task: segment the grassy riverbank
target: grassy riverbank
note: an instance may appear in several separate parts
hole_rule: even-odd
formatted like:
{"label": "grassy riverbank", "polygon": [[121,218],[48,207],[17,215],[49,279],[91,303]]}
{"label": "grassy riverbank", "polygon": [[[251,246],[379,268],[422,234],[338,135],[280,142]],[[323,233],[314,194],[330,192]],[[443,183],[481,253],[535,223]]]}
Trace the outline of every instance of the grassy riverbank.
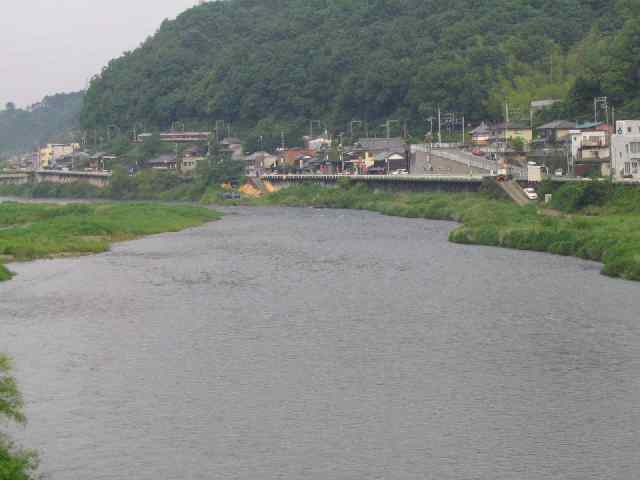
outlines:
{"label": "grassy riverbank", "polygon": [[463,224],[451,232],[449,237],[452,242],[548,252],[561,255],[574,256],[604,263],[603,274],[633,280],[640,280],[640,193],[606,186],[610,190],[600,195],[593,195],[589,188],[571,186],[554,193],[558,200],[554,206],[565,210],[565,214],[553,216],[543,213],[535,206],[520,207],[506,200],[497,199],[485,194],[374,192],[363,186],[350,186],[345,184],[337,188],[314,186],[291,187],[269,195],[260,201],[265,204],[360,209],[374,211],[389,215],[413,218],[453,220]]}
{"label": "grassy riverbank", "polygon": [[[180,230],[220,218],[220,213],[203,208],[192,206],[174,206],[158,204],[79,204],[65,205],[0,203],[0,262],[18,261],[102,252],[107,250],[112,242],[133,239],[140,236]],[[0,281],[11,279],[11,273],[0,263]]]}

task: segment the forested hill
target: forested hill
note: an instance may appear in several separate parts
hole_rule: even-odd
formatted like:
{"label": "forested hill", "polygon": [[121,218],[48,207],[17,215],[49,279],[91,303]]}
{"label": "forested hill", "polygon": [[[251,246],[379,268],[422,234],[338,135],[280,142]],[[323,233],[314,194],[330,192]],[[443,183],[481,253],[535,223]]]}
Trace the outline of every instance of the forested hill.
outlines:
{"label": "forested hill", "polygon": [[[93,80],[86,97],[81,121],[88,128],[115,124],[123,128],[142,121],[145,125],[166,126],[175,121],[199,121],[206,125],[218,119],[252,125],[264,119],[321,119],[327,122],[396,118],[423,121],[438,104],[445,110],[465,112],[468,118],[479,119],[487,115],[498,117],[505,99],[525,107],[530,98],[562,97],[567,109],[587,109],[595,94],[609,95],[621,107],[635,108],[632,96],[637,96],[640,41],[638,0],[356,0],[227,0],[206,3],[188,10],[173,21],[165,21],[157,33],[137,49],[112,62]],[[623,55],[612,55],[627,48]]]}
{"label": "forested hill", "polygon": [[7,104],[5,110],[0,111],[0,155],[29,151],[50,140],[62,140],[70,130],[79,126],[79,116],[82,106],[84,91],[65,94],[59,94],[45,97],[42,101],[26,109],[18,109],[11,103]]}

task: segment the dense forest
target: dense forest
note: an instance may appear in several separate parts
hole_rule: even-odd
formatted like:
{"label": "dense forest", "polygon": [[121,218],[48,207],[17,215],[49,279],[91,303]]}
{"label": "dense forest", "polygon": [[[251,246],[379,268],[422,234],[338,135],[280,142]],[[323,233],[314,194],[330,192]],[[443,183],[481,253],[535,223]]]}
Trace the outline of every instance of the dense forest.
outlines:
{"label": "dense forest", "polygon": [[81,118],[86,129],[113,125],[127,129],[137,125],[166,127],[175,122],[210,126],[218,120],[246,126],[273,126],[282,121],[308,125],[310,120],[319,120],[328,125],[344,125],[354,119],[365,121],[377,128],[382,119],[398,119],[424,128],[424,119],[432,115],[436,107],[465,114],[468,119],[501,118],[505,101],[525,113],[531,99],[554,98],[563,100],[555,112],[568,118],[589,117],[594,96],[608,96],[622,116],[640,114],[640,3],[635,0],[354,0],[224,0],[202,4],[161,25],[157,33],[138,48],[113,61],[93,80],[86,96]]}
{"label": "dense forest", "polygon": [[79,116],[82,106],[84,92],[74,92],[76,93],[60,94],[45,97],[42,101],[26,109],[18,109],[12,103],[8,103],[3,111],[0,111],[0,156],[31,150],[45,142],[55,139],[63,139],[71,129],[79,127]]}

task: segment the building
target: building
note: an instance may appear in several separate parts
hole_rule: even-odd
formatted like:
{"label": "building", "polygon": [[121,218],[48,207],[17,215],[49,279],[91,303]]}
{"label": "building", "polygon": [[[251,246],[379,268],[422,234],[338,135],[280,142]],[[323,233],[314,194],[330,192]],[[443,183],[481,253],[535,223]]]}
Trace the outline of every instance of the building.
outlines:
{"label": "building", "polygon": [[38,153],[38,168],[42,168],[45,169],[54,167],[57,161],[70,156],[74,153],[80,150],[80,144],[76,143],[70,144],[47,144],[46,147],[40,149]]}
{"label": "building", "polygon": [[606,176],[610,176],[610,151],[609,132],[602,130],[581,130],[578,129],[570,131],[571,149],[570,162],[568,166],[569,170],[578,176],[582,176],[591,171],[597,169],[599,174]]}
{"label": "building", "polygon": [[260,151],[252,154],[246,157],[247,165],[255,168],[256,172],[261,173],[268,169],[272,169],[277,163],[278,158],[264,151]]}
{"label": "building", "polygon": [[198,146],[193,146],[185,151],[183,155],[182,159],[180,163],[180,172],[190,174],[196,169],[198,163],[207,159],[206,153],[206,149]]}
{"label": "building", "polygon": [[509,140],[520,139],[526,144],[532,143],[533,138],[533,131],[526,123],[514,121],[515,122],[503,123],[493,125],[483,122],[477,127],[471,131],[472,143],[477,146],[487,146],[494,143],[504,142],[507,138]]}
{"label": "building", "polygon": [[[404,163],[395,169],[408,169],[408,157],[410,154],[410,148],[403,138],[396,137],[394,138],[362,138],[351,148],[349,153],[354,154],[360,159],[361,169],[368,169],[373,167],[377,164],[382,167],[382,157],[384,157],[384,167],[387,168],[386,159],[392,155],[402,155]],[[398,162],[394,160],[394,166]],[[394,168],[389,166],[390,170]]]}
{"label": "building", "polygon": [[399,152],[381,152],[376,155],[375,154],[373,167],[377,169],[383,169],[387,173],[397,170],[404,169],[408,170],[408,163],[406,153],[402,151]]}
{"label": "building", "polygon": [[[167,132],[158,134],[158,137],[161,142],[176,143],[208,142],[213,132],[201,131],[194,131],[192,132]],[[153,137],[153,133],[142,133],[137,136],[136,141],[139,143],[145,142],[144,141]]]}
{"label": "building", "polygon": [[477,146],[486,146],[490,144],[493,140],[495,135],[492,128],[483,121],[480,125],[471,131],[472,143]]}
{"label": "building", "polygon": [[530,126],[523,122],[512,121],[514,122],[502,123],[494,126],[493,133],[494,138],[499,141],[504,139],[511,140],[520,139],[526,144],[530,144],[533,139],[533,131]]}
{"label": "building", "polygon": [[571,122],[564,120],[557,120],[543,125],[537,128],[544,140],[548,143],[558,143],[568,141],[570,141],[571,131],[576,130],[577,126],[576,122]]}
{"label": "building", "polygon": [[304,137],[305,146],[307,149],[312,150],[319,151],[317,150],[327,149],[331,147],[331,140],[324,136],[314,138],[307,136]]}
{"label": "building", "polygon": [[316,152],[312,150],[300,148],[291,148],[281,152],[282,164],[296,168],[302,168],[307,161],[315,157]]}
{"label": "building", "polygon": [[618,180],[627,179],[640,180],[640,120],[616,121],[616,134],[612,136],[611,141],[612,174],[614,178]]}
{"label": "building", "polygon": [[158,170],[176,170],[178,162],[177,158],[175,154],[163,154],[146,162],[146,165],[153,169]]}

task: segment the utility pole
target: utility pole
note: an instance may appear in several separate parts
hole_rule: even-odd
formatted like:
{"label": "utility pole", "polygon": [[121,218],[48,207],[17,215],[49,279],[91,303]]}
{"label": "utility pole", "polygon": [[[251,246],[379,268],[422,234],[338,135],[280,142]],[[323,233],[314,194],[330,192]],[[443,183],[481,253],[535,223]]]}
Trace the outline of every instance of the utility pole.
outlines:
{"label": "utility pole", "polygon": [[430,126],[429,131],[429,133],[432,137],[433,135],[433,123],[434,117],[432,116],[429,117],[424,120],[427,121],[428,121]]}
{"label": "utility pole", "polygon": [[221,123],[222,127],[222,133],[224,136],[225,128],[225,121],[223,120],[216,120],[215,124],[216,142],[220,142],[221,138],[220,137],[220,131],[219,126]]}
{"label": "utility pole", "polygon": [[344,166],[345,168],[344,159],[343,138],[343,133],[339,133],[340,142],[338,147],[341,165],[341,173],[344,173]]}
{"label": "utility pole", "polygon": [[508,140],[509,118],[509,104],[505,102],[505,153],[507,152],[506,151]]}
{"label": "utility pole", "polygon": [[605,111],[607,123],[608,125],[608,98],[605,96],[601,97],[595,97],[594,100],[594,122],[598,124],[598,107],[600,107]]}
{"label": "utility pole", "polygon": [[352,120],[350,123],[350,136],[352,140],[353,138],[354,125],[362,126],[362,121],[356,120]]}
{"label": "utility pole", "polygon": [[316,123],[321,131],[321,125],[322,127],[320,120],[310,120],[310,138],[313,139],[313,128]]}
{"label": "utility pole", "polygon": [[462,118],[462,144],[464,148],[465,142],[465,117],[463,113]]}
{"label": "utility pole", "polygon": [[442,142],[441,133],[441,110],[439,105],[438,107],[438,142],[440,146]]}
{"label": "utility pole", "polygon": [[387,120],[387,122],[381,126],[386,128],[386,137],[387,139],[391,138],[391,125],[392,123],[396,123],[400,124],[400,121],[398,120]]}

